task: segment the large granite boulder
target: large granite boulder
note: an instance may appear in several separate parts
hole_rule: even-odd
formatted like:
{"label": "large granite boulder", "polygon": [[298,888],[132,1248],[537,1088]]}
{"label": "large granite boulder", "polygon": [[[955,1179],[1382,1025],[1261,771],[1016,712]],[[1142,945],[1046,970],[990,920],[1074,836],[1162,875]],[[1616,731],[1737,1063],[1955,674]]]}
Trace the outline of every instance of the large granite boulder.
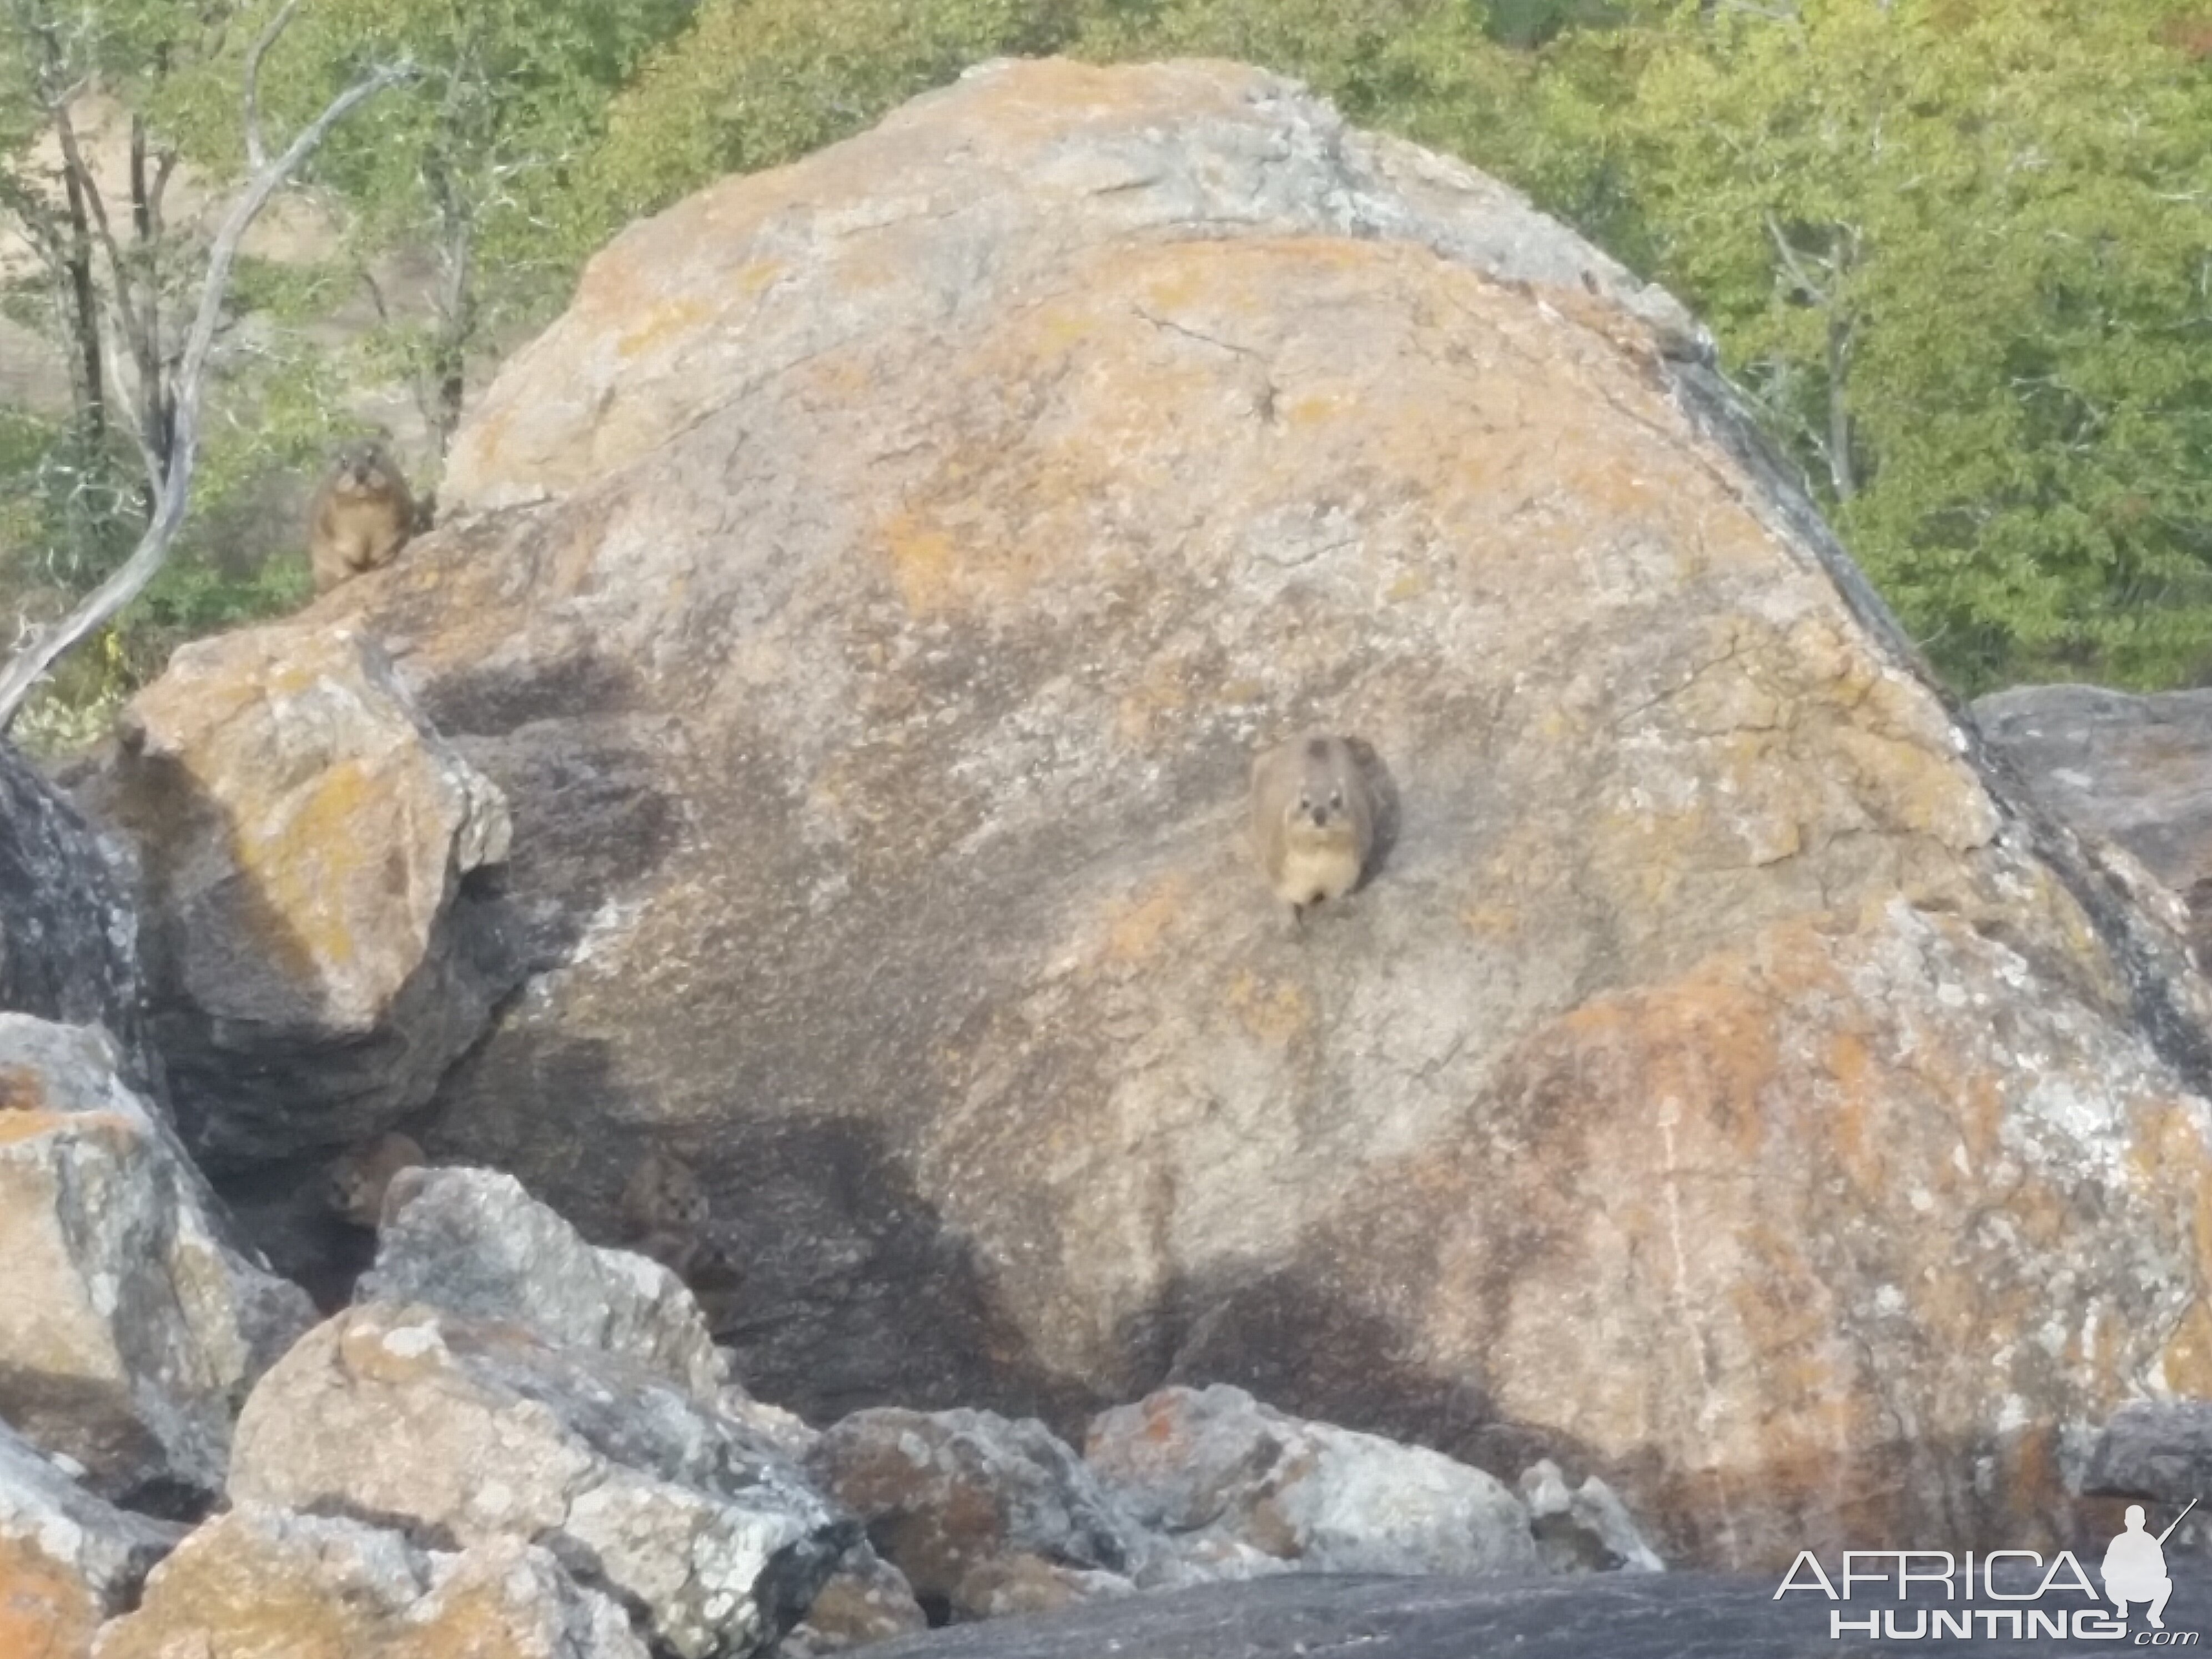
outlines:
{"label": "large granite boulder", "polygon": [[306,1295],[242,1255],[228,1239],[221,1216],[161,1115],[127,1085],[114,1043],[100,1028],[58,1025],[25,1015],[0,1013],[0,1417],[43,1449],[73,1458],[100,1495],[157,1510],[191,1514],[222,1490],[234,1419],[253,1382],[313,1321]]}
{"label": "large granite boulder", "polygon": [[[1291,83],[1218,63],[1111,69],[994,64],[798,166],[718,185],[624,233],[590,265],[569,313],[508,365],[454,447],[441,530],[319,602],[304,623],[380,638],[426,718],[512,806],[506,899],[543,971],[437,1089],[434,1146],[501,1168],[600,1232],[645,1131],[700,1165],[746,1282],[729,1317],[751,1385],[824,1421],[880,1401],[1046,1414],[1057,1427],[1164,1382],[1234,1382],[1299,1414],[1413,1438],[1510,1479],[1540,1456],[1620,1490],[1669,1559],[1747,1564],[1899,1537],[2030,1548],[2064,1522],[2065,1478],[2091,1427],[2130,1395],[2212,1389],[2212,1312],[2192,1216],[2206,1179],[2211,1000],[2169,927],[2002,781],[1709,363],[1680,309],[1479,174],[1344,122]],[[1368,738],[1399,803],[1367,887],[1293,935],[1239,842],[1249,756],[1310,723]],[[297,647],[277,641],[198,696],[243,700]]]}

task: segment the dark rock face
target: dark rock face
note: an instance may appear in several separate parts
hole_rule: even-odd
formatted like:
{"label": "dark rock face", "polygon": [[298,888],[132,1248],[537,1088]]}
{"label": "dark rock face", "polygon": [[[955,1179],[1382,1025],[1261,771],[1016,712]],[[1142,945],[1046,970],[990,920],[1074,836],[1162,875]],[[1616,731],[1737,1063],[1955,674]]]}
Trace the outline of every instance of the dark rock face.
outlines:
{"label": "dark rock face", "polygon": [[106,846],[78,810],[14,747],[0,738],[0,1011],[29,1013],[58,1024],[103,1025],[118,1043],[127,1079],[141,1093],[162,1098],[162,1071],[149,1042],[143,1015],[143,993],[128,875],[117,865],[118,849]]}
{"label": "dark rock face", "polygon": [[2192,1499],[2212,1500],[2212,1401],[2133,1401],[2118,1412],[2096,1443],[2081,1482],[2085,1493],[2182,1504]]}
{"label": "dark rock face", "polygon": [[1972,713],[1990,745],[2016,769],[2033,794],[2055,817],[2085,833],[2114,840],[2190,904],[2200,959],[2212,939],[2212,690],[2141,696],[2085,685],[2054,684],[2012,689],[1977,700]]}
{"label": "dark rock face", "polygon": [[[1542,1581],[1441,1578],[1381,1580],[1326,1576],[1279,1577],[1090,1604],[1061,1613],[942,1630],[871,1646],[872,1659],[1284,1659],[1285,1655],[1356,1655],[1361,1659],[1808,1659],[1839,1653],[1967,1655],[2029,1650],[2040,1656],[2115,1652],[2113,1641],[1987,1642],[1938,1638],[1898,1644],[1829,1634],[1832,1608],[1857,1620],[1895,1604],[1856,1599],[1848,1609],[1814,1595],[1773,1599],[1778,1578],[1668,1572]],[[2203,1583],[2184,1580],[2165,1618],[2172,1630],[2212,1628],[2212,1600]],[[2072,1609],[2087,1604],[2079,1597],[2051,1598]]]}

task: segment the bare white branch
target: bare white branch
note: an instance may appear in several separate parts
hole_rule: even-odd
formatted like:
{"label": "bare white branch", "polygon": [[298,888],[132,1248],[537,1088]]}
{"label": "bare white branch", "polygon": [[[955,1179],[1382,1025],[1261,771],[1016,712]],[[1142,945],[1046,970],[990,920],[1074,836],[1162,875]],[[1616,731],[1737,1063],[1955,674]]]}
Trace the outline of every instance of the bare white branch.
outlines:
{"label": "bare white branch", "polygon": [[[337,95],[276,160],[260,164],[232,205],[210,247],[198,312],[187,339],[177,386],[174,441],[169,469],[162,481],[154,516],[129,559],[64,620],[12,658],[0,678],[0,733],[8,730],[28,696],[53,662],[138,595],[161,566],[185,515],[196,455],[209,358],[238,246],[267,202],[347,113],[376,93],[415,76],[411,64],[380,67]],[[257,45],[246,73],[249,88],[258,71],[259,55],[277,32],[274,24]],[[290,0],[278,21],[288,18],[297,0]],[[250,139],[250,149],[259,150],[258,134]]]}
{"label": "bare white branch", "polygon": [[258,173],[268,166],[258,105],[258,80],[262,58],[288,26],[296,12],[301,0],[287,0],[249,49],[246,62],[243,95],[243,119],[246,149],[249,167]]}

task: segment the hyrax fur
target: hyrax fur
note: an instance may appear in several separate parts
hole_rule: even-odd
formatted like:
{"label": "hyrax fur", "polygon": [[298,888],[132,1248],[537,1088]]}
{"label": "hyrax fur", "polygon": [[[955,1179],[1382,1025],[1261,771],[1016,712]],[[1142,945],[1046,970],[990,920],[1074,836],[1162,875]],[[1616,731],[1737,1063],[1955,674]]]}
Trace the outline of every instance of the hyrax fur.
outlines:
{"label": "hyrax fur", "polygon": [[656,1152],[647,1155],[633,1171],[620,1198],[619,1209],[629,1248],[662,1264],[695,1289],[732,1284],[740,1277],[723,1250],[709,1237],[710,1206],[703,1188],[689,1165],[669,1153]]}
{"label": "hyrax fur", "polygon": [[355,575],[390,564],[413,532],[416,509],[404,477],[380,444],[372,441],[349,445],[339,452],[333,466],[315,495],[310,512],[310,557],[317,592],[325,592]]}
{"label": "hyrax fur", "polygon": [[1292,739],[1261,754],[1253,765],[1250,783],[1250,826],[1255,848],[1277,898],[1289,905],[1295,924],[1313,904],[1343,896],[1358,885],[1374,844],[1376,805],[1349,740],[1339,736],[1313,732]]}
{"label": "hyrax fur", "polygon": [[325,1199],[331,1211],[352,1225],[374,1229],[379,1225],[393,1180],[404,1170],[423,1166],[428,1162],[420,1144],[404,1133],[391,1131],[356,1144],[337,1158],[329,1168]]}

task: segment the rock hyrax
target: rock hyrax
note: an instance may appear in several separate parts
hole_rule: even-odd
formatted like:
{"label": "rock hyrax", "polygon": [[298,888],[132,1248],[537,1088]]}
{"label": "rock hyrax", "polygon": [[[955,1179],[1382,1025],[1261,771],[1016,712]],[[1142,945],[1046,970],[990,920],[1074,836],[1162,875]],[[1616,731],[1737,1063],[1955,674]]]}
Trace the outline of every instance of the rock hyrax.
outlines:
{"label": "rock hyrax", "polygon": [[415,507],[402,474],[380,443],[368,441],[345,446],[315,495],[310,512],[310,556],[317,592],[325,592],[352,576],[390,563],[407,540],[414,526]]}
{"label": "rock hyrax", "polygon": [[640,1161],[626,1183],[619,1201],[620,1214],[630,1238],[641,1241],[659,1235],[699,1236],[708,1224],[711,1212],[706,1194],[689,1164],[667,1152],[653,1152]]}
{"label": "rock hyrax", "polygon": [[379,1225],[387,1194],[396,1176],[404,1170],[423,1166],[428,1162],[420,1145],[406,1134],[389,1131],[354,1145],[329,1166],[326,1202],[333,1212],[353,1225],[373,1229]]}
{"label": "rock hyrax", "polygon": [[709,1237],[710,1206],[705,1192],[690,1165],[671,1154],[656,1151],[644,1158],[632,1172],[621,1196],[619,1208],[629,1249],[661,1263],[695,1290],[735,1285],[742,1277],[722,1249]]}
{"label": "rock hyrax", "polygon": [[1374,842],[1376,804],[1348,740],[1338,736],[1317,732],[1303,735],[1266,751],[1254,762],[1250,782],[1250,821],[1254,846],[1276,896],[1291,907],[1293,922],[1302,921],[1304,910],[1313,904],[1346,895],[1358,884]]}

